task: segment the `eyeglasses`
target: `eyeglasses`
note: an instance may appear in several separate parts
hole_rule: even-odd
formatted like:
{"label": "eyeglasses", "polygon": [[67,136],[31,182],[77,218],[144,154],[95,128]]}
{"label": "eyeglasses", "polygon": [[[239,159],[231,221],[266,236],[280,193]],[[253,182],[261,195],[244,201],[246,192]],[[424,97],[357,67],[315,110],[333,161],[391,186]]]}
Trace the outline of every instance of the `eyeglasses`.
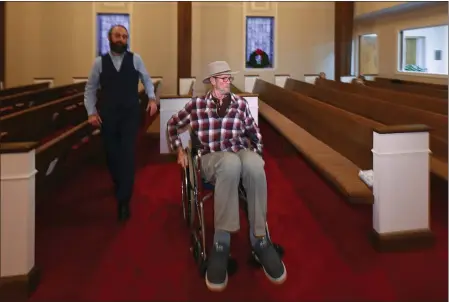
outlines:
{"label": "eyeglasses", "polygon": [[226,83],[228,83],[233,82],[234,78],[235,77],[215,77],[213,78],[219,79]]}

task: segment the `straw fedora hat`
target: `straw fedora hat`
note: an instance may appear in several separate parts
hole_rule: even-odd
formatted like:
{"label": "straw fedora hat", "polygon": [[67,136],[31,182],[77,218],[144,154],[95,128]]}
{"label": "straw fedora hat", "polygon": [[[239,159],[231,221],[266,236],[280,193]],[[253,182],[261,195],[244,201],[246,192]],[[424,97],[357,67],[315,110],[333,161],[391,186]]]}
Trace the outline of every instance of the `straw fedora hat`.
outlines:
{"label": "straw fedora hat", "polygon": [[208,76],[204,78],[203,83],[205,84],[209,84],[210,82],[210,78],[216,76],[224,74],[235,74],[239,72],[237,71],[231,71],[231,69],[228,63],[224,61],[215,61],[208,64]]}

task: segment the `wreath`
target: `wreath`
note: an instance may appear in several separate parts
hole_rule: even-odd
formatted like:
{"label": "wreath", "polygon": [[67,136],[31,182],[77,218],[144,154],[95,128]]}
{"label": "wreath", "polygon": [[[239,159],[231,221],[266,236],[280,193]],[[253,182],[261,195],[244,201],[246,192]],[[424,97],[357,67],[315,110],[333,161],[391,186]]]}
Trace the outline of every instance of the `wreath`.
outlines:
{"label": "wreath", "polygon": [[267,54],[267,53],[262,50],[258,48],[253,52],[251,54],[247,63],[247,66],[254,68],[265,68],[271,66],[271,63]]}

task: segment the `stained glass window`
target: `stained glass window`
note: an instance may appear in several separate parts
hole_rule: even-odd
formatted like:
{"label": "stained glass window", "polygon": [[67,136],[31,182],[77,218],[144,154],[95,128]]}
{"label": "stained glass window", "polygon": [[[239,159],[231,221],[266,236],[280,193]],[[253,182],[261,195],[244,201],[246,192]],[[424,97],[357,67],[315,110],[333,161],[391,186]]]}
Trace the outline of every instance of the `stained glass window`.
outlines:
{"label": "stained glass window", "polygon": [[[101,55],[106,53],[110,50],[108,36],[108,32],[112,26],[117,25],[121,25],[125,27],[128,31],[130,37],[129,27],[130,19],[129,14],[97,14],[97,55]],[[128,46],[130,41],[128,37]]]}
{"label": "stained glass window", "polygon": [[264,17],[246,16],[246,68],[274,68],[274,17]]}

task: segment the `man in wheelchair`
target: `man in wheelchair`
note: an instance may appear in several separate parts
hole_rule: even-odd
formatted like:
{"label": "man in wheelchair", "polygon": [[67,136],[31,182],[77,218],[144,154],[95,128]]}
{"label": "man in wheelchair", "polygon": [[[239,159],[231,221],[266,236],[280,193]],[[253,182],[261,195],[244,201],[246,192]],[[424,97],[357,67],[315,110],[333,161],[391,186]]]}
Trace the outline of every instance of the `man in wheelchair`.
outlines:
{"label": "man in wheelchair", "polygon": [[[216,61],[208,65],[209,72],[203,83],[212,85],[212,89],[202,97],[196,97],[189,101],[182,110],[172,116],[167,124],[168,139],[172,149],[177,151],[179,164],[183,167],[188,166],[188,158],[183,149],[178,133],[178,129],[189,126],[199,142],[199,151],[201,155],[201,175],[206,182],[214,184],[214,226],[215,230],[212,248],[207,262],[206,277],[206,284],[209,289],[219,291],[226,287],[228,279],[228,274],[227,270],[230,250],[231,233],[238,231],[240,227],[239,216],[239,196],[238,192],[240,180],[246,193],[248,215],[250,227],[250,240],[254,255],[263,268],[268,279],[276,284],[282,284],[286,279],[287,275],[285,266],[278,252],[271,241],[267,232],[266,223],[267,201],[267,186],[262,155],[262,138],[259,129],[250,112],[247,101],[241,97],[230,92],[233,72],[225,61]],[[257,148],[252,148],[250,141],[256,141]]]}

